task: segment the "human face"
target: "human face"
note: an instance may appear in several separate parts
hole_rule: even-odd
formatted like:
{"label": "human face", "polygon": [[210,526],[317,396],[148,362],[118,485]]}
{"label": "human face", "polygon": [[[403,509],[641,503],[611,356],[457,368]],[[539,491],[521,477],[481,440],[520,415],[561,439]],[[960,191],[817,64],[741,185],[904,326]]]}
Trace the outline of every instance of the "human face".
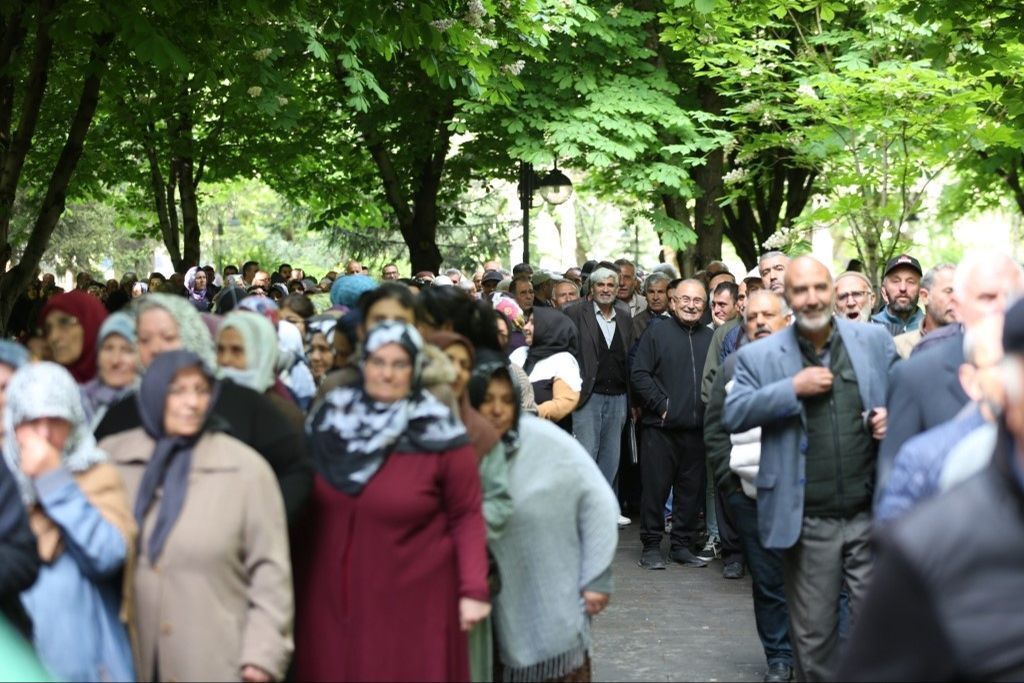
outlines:
{"label": "human face", "polygon": [[836,306],[836,314],[856,322],[869,322],[874,303],[874,294],[865,282],[857,276],[848,276],[839,279],[835,284]]}
{"label": "human face", "polygon": [[291,277],[292,271],[291,267],[286,266],[279,269],[279,273],[287,282]]}
{"label": "human face", "polygon": [[[335,360],[335,351],[327,341],[326,337],[321,333],[314,333],[310,344],[308,353],[310,368],[314,378],[318,381],[333,367]],[[335,334],[336,338],[340,334],[336,330]],[[343,333],[340,336],[344,337]]]}
{"label": "human face", "polygon": [[367,319],[364,323],[365,330],[369,331],[381,323],[387,321],[400,321],[409,324],[414,324],[414,315],[413,311],[402,306],[397,300],[390,298],[384,298],[374,303],[367,312]]}
{"label": "human face", "polygon": [[992,268],[979,268],[968,280],[963,292],[954,292],[953,296],[958,319],[965,327],[969,328],[982,319],[990,315],[997,314],[1001,315],[1005,313],[1008,298],[1018,293],[1024,285],[1019,279],[1012,262],[995,263]]}
{"label": "human face", "polygon": [[789,320],[781,312],[781,302],[776,295],[756,294],[748,298],[745,327],[745,332],[748,339],[752,341],[766,337],[784,328]]}
{"label": "human face", "polygon": [[100,346],[97,360],[99,377],[103,383],[110,387],[119,389],[131,385],[136,378],[138,365],[138,354],[133,344],[119,334],[109,334]]}
{"label": "human face", "polygon": [[257,271],[254,276],[252,282],[252,286],[260,287],[265,290],[269,288],[270,282],[269,274],[265,271]]}
{"label": "human face", "polygon": [[503,317],[499,317],[496,322],[498,334],[498,341],[501,348],[506,348],[509,342],[509,338],[510,334],[507,322]]}
{"label": "human face", "polygon": [[747,285],[746,280],[740,282],[738,286],[737,308],[742,316],[746,312]]}
{"label": "human face", "polygon": [[786,274],[786,298],[796,318],[796,324],[801,331],[812,334],[826,330],[830,326],[833,307],[834,290],[830,274],[825,266],[811,258],[802,258],[795,261],[790,265]]}
{"label": "human face", "polygon": [[382,274],[382,280],[397,280],[399,277],[399,271],[397,266],[392,265],[388,265],[383,269]]}
{"label": "human face", "polygon": [[906,266],[901,266],[889,273],[883,280],[883,286],[887,298],[889,310],[894,314],[900,316],[906,316],[910,314],[917,308],[920,289],[920,274],[913,268]]}
{"label": "human face", "polygon": [[554,291],[554,303],[556,308],[563,309],[570,303],[579,299],[579,294],[577,288],[570,282],[564,282],[555,286]]}
{"label": "human face", "polygon": [[671,295],[674,303],[673,311],[679,321],[688,326],[692,326],[698,323],[703,313],[706,301],[704,288],[701,284],[696,282],[685,281],[678,285]]}
{"label": "human face", "polygon": [[482,291],[485,297],[489,298],[493,294],[496,289],[499,282],[492,279],[487,281],[483,281],[481,284]]}
{"label": "human face", "polygon": [[207,285],[207,277],[205,271],[199,270],[195,275],[194,284],[194,290],[199,291],[206,289]]}
{"label": "human face", "polygon": [[144,311],[139,317],[137,325],[138,351],[142,367],[148,367],[155,356],[161,353],[181,348],[181,339],[177,324],[173,317],[165,310],[161,308],[154,308]]}
{"label": "human face", "polygon": [[516,397],[510,380],[506,377],[499,375],[491,378],[482,402],[478,410],[491,424],[502,436],[514,426],[516,411]]}
{"label": "human face", "polygon": [[[4,412],[6,400],[6,390],[11,378],[14,373],[14,368],[6,364],[0,363],[0,416]],[[0,419],[0,436],[2,436],[4,431],[3,426],[3,421]]]}
{"label": "human face", "polygon": [[279,313],[279,318],[291,323],[297,327],[300,333],[304,336],[306,332],[306,325],[305,320],[299,314],[288,308],[282,308]]}
{"label": "human face", "polygon": [[514,297],[521,308],[525,311],[532,309],[534,305],[535,295],[533,285],[527,281],[517,281],[513,284],[515,285]]}
{"label": "human face", "polygon": [[624,265],[620,267],[619,284],[617,292],[618,299],[625,301],[630,300],[635,292],[636,282],[635,268],[628,265]]}
{"label": "human face", "polygon": [[148,287],[150,292],[156,292],[160,285],[164,282],[162,279],[153,277],[149,280]]}
{"label": "human face", "polygon": [[659,314],[663,313],[667,310],[669,301],[668,297],[667,282],[662,280],[656,280],[647,287],[645,294],[648,308],[654,313]]}
{"label": "human face", "polygon": [[23,422],[15,427],[15,436],[20,440],[24,439],[27,432],[33,432],[47,441],[58,453],[62,453],[73,428],[72,423],[65,419],[56,417],[41,417]]}
{"label": "human face", "polygon": [[241,370],[246,370],[246,350],[243,337],[235,327],[225,327],[217,337],[217,363],[223,368],[235,368]]}
{"label": "human face", "polygon": [[74,316],[59,310],[53,310],[47,315],[43,327],[43,331],[52,353],[54,361],[64,366],[70,366],[81,357],[84,339],[84,329],[78,319]]}
{"label": "human face", "polygon": [[926,314],[932,321],[935,327],[947,325],[956,321],[956,313],[953,302],[953,282],[955,270],[951,269],[945,269],[937,272],[930,288],[921,290],[921,295],[926,310]]}
{"label": "human face", "polygon": [[461,397],[465,390],[472,372],[472,360],[468,349],[461,343],[452,343],[445,350],[446,355],[448,356],[456,370],[456,377],[452,384],[452,389],[456,397]]}
{"label": "human face", "polygon": [[528,316],[523,327],[523,331],[527,346],[532,346],[534,337],[534,321],[532,316]]}
{"label": "human face", "polygon": [[735,318],[738,313],[738,309],[729,292],[723,291],[713,296],[712,301],[712,317],[716,328]]}
{"label": "human face", "polygon": [[604,280],[592,283],[591,292],[592,297],[599,307],[606,308],[611,306],[614,302],[617,294],[618,288],[615,277],[609,277]]}
{"label": "human face", "polygon": [[346,274],[361,274],[363,271],[362,266],[359,262],[354,260],[350,260],[346,265]]}
{"label": "human face", "polygon": [[366,393],[371,399],[383,403],[393,403],[411,394],[413,374],[413,363],[408,353],[400,345],[393,343],[384,345],[369,355],[364,364],[364,386]]}
{"label": "human face", "polygon": [[167,435],[188,437],[197,434],[201,429],[211,401],[212,389],[210,382],[197,367],[184,368],[177,373],[168,388],[164,416],[164,430]]}
{"label": "human face", "polygon": [[785,292],[785,276],[789,263],[789,258],[784,255],[779,255],[761,261],[759,265],[759,269],[764,287],[781,294]]}

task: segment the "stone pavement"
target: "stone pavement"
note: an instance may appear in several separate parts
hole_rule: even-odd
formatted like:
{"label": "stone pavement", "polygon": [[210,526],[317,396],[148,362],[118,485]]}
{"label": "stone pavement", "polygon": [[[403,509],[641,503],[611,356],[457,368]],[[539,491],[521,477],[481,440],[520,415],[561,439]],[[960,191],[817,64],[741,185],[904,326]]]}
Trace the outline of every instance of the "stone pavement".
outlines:
{"label": "stone pavement", "polygon": [[647,571],[637,566],[641,546],[635,519],[633,524],[620,531],[619,546],[614,563],[615,593],[607,610],[594,623],[593,672],[595,681],[760,681],[766,665],[755,628],[749,576],[739,580],[724,580],[721,575],[723,564],[717,560],[705,568],[686,568],[670,563],[665,571]]}

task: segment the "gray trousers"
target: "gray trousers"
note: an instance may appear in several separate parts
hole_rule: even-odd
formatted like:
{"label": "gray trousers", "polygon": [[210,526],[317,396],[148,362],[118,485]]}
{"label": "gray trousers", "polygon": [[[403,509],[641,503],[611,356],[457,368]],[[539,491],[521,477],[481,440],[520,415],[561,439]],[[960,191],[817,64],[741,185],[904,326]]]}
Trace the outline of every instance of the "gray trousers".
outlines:
{"label": "gray trousers", "polygon": [[839,626],[839,597],[845,581],[851,600],[851,626],[866,592],[871,566],[869,539],[871,527],[870,513],[865,512],[848,519],[834,518],[804,517],[801,535],[796,545],[783,551],[783,568],[786,598],[790,619],[790,636],[796,657],[797,679],[803,681],[822,681],[834,679],[838,666]]}

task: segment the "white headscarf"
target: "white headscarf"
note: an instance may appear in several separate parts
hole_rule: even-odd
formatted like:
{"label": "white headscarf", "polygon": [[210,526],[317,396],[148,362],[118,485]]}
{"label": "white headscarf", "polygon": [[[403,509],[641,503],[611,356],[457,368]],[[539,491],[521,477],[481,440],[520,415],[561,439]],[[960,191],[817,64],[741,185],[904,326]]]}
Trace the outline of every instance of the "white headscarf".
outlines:
{"label": "white headscarf", "polygon": [[245,310],[235,310],[226,315],[218,333],[218,340],[228,328],[236,330],[242,338],[245,350],[246,368],[242,370],[228,367],[220,367],[218,375],[261,393],[265,392],[275,383],[276,367],[278,356],[278,340],[273,324],[261,314]]}

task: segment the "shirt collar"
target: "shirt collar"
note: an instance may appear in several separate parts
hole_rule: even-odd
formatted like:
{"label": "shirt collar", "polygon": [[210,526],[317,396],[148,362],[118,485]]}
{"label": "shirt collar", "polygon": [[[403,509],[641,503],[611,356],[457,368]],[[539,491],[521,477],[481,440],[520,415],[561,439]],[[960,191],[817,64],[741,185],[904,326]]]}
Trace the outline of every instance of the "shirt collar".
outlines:
{"label": "shirt collar", "polygon": [[617,315],[615,306],[613,301],[612,308],[612,312],[610,318],[605,318],[598,305],[596,302],[593,302],[593,306],[594,310],[596,316],[602,320],[608,322],[615,320]]}

